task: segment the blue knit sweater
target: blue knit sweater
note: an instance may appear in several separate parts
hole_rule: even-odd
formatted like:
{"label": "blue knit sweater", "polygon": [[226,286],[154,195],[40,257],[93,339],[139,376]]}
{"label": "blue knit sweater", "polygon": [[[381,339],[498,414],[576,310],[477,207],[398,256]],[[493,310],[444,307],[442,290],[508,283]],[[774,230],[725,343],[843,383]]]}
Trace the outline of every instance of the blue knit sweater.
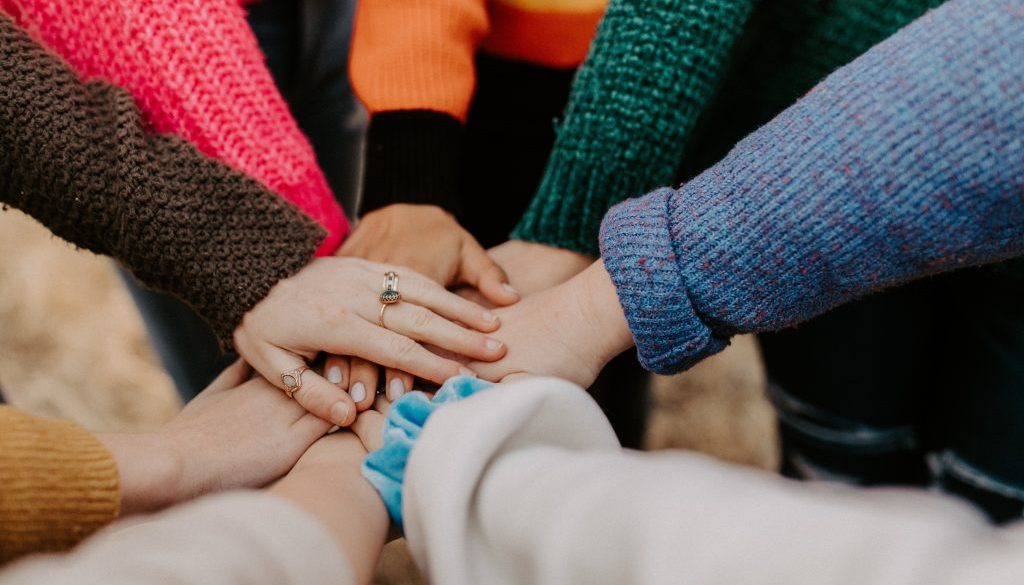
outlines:
{"label": "blue knit sweater", "polygon": [[779,329],[803,321],[859,296],[938,272],[1024,255],[1024,0],[950,0],[826,79],[803,99],[737,145],[722,161],[677,190],[665,188],[614,207],[602,222],[601,255],[615,284],[645,367],[662,374],[681,370],[722,349],[732,334]]}

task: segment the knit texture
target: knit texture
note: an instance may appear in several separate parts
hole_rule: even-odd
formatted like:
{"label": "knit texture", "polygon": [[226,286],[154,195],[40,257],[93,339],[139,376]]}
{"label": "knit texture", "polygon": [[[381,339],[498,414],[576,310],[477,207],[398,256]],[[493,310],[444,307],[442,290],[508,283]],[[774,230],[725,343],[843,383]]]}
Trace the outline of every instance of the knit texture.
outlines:
{"label": "knit texture", "polygon": [[779,329],[803,321],[856,297],[930,274],[1024,255],[1024,0],[952,0],[826,79],[802,100],[736,146],[725,159],[678,190],[664,189],[613,208],[602,225],[601,251],[624,308],[645,367],[663,374],[685,368],[723,347],[733,333]]}
{"label": "knit texture", "polygon": [[148,130],[177,134],[192,142],[200,151],[256,179],[310,215],[329,231],[318,252],[326,256],[336,249],[347,232],[347,223],[316,161],[311,145],[300,131],[272,79],[238,0],[60,0],[0,0],[0,6],[15,16],[16,21],[63,58],[85,79],[100,78],[127,89],[137,102]]}
{"label": "knit texture", "polygon": [[641,194],[650,186],[670,182],[680,159],[684,141],[724,73],[724,64],[756,0],[622,0],[611,2],[587,58],[575,82],[563,121],[558,125],[556,143],[536,197],[513,234],[516,238],[538,241],[596,255],[598,226],[605,211],[615,202]]}
{"label": "knit texture", "polygon": [[74,245],[121,260],[143,284],[181,297],[209,322],[226,348],[241,317],[267,294],[275,283],[307,265],[324,233],[315,222],[253,180],[207,158],[179,137],[146,134],[131,95],[101,81],[83,84],[65,64],[37,44],[4,15],[0,14],[0,158],[0,202],[19,208]]}
{"label": "knit texture", "polygon": [[605,0],[388,0],[362,0],[358,5],[353,34],[351,69],[353,89],[372,116],[380,112],[407,110],[425,110],[447,114],[465,123],[475,85],[474,57],[478,49],[503,58],[554,68],[574,68],[582,61],[605,7]]}
{"label": "knit texture", "polygon": [[449,403],[460,401],[486,389],[494,387],[494,383],[466,376],[458,376],[447,380],[432,398],[423,392],[411,392],[398,399],[388,411],[381,429],[383,440],[382,446],[367,456],[362,466],[362,474],[374,487],[380,495],[394,524],[401,530],[403,526],[402,504],[403,487],[408,459],[420,436],[427,421],[438,408]]}
{"label": "knit texture", "polygon": [[717,161],[731,145],[784,108],[828,74],[877,43],[942,0],[852,0],[832,3],[819,0],[784,0],[758,3],[752,0],[715,0],[710,2],[687,0],[612,0],[577,81],[563,120],[558,125],[558,137],[536,196],[513,233],[513,237],[557,246],[596,256],[600,219],[613,204],[674,181],[681,163],[698,171]]}
{"label": "knit texture", "polygon": [[119,483],[116,463],[104,446],[85,430],[70,422],[40,419],[6,406],[0,406],[0,549],[0,565],[27,553],[63,550],[69,548],[116,518],[120,507]]}

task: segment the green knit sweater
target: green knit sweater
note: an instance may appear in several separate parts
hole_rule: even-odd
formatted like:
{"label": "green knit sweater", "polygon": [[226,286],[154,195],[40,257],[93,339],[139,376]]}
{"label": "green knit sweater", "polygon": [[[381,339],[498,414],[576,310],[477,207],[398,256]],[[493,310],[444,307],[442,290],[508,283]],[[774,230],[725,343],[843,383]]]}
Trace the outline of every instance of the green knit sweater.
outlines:
{"label": "green knit sweater", "polygon": [[781,111],[820,80],[943,0],[633,0],[611,0],[587,59],[579,72],[538,192],[512,236],[598,256],[598,230],[604,213],[614,204],[697,172],[723,155],[735,141]]}

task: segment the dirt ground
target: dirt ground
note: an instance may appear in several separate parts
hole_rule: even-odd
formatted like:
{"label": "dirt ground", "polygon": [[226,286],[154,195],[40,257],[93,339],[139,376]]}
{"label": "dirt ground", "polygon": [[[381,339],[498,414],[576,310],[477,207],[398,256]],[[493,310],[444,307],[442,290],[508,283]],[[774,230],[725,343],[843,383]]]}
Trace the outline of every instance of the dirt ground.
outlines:
{"label": "dirt ground", "polygon": [[[78,251],[52,236],[41,226],[15,210],[0,212],[0,384],[9,403],[40,414],[75,420],[96,431],[153,429],[174,415],[181,405],[147,342],[139,316],[109,262],[90,253]],[[774,418],[763,396],[764,377],[755,340],[746,337],[737,339],[728,350],[680,376],[654,380],[647,445],[651,449],[684,448],[706,452],[728,460],[773,469],[778,461]],[[387,547],[376,581],[382,584],[420,583],[401,540]]]}

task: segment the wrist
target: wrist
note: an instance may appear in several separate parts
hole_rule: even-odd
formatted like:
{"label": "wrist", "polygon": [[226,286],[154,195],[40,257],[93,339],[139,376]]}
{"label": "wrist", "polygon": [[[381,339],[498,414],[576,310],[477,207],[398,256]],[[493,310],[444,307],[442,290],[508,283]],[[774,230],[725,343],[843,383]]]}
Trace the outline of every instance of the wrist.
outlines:
{"label": "wrist", "polygon": [[604,267],[603,262],[599,260],[582,272],[574,281],[578,281],[578,286],[573,287],[584,319],[588,338],[592,344],[591,349],[598,358],[602,367],[615,357],[633,346],[634,342],[623,310],[620,304],[614,284]]}
{"label": "wrist", "polygon": [[188,496],[182,488],[183,460],[178,450],[160,433],[117,434],[98,434],[98,438],[114,457],[118,470],[122,516],[156,511],[183,500]]}

